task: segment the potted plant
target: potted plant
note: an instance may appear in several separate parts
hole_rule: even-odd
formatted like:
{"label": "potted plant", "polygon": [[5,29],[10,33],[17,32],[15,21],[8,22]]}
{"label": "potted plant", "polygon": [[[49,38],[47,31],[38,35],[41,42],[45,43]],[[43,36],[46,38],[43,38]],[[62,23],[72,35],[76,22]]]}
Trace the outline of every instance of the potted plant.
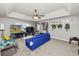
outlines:
{"label": "potted plant", "polygon": [[52,27],[52,29],[56,29],[56,24],[53,24]]}
{"label": "potted plant", "polygon": [[70,28],[70,24],[65,24],[65,28],[67,32]]}
{"label": "potted plant", "polygon": [[57,28],[58,26],[58,28],[62,28],[62,24],[58,24]]}

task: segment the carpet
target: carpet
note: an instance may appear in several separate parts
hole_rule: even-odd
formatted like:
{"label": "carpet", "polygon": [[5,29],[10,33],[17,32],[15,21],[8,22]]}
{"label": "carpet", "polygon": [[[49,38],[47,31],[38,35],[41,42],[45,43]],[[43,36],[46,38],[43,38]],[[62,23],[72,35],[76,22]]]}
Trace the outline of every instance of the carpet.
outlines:
{"label": "carpet", "polygon": [[19,48],[16,54],[12,55],[15,56],[78,56],[78,47],[77,43],[68,44],[70,43],[65,41],[54,39],[52,39],[38,48],[36,50],[32,51],[28,48],[27,47],[26,45],[25,47],[24,41],[21,39],[17,39],[17,41]]}

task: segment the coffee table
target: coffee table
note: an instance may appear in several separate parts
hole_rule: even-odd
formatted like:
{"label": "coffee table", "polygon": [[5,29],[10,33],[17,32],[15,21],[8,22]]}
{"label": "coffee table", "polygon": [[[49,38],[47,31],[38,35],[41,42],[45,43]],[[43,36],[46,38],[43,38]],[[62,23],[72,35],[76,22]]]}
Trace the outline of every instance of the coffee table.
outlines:
{"label": "coffee table", "polygon": [[6,45],[2,47],[4,48],[0,48],[0,55],[3,56],[10,56],[17,52],[18,46],[16,42],[11,43],[13,44]]}
{"label": "coffee table", "polygon": [[18,47],[17,43],[12,44],[14,45],[5,46],[4,48],[0,48],[0,55],[3,56],[10,56],[16,53],[18,49]]}

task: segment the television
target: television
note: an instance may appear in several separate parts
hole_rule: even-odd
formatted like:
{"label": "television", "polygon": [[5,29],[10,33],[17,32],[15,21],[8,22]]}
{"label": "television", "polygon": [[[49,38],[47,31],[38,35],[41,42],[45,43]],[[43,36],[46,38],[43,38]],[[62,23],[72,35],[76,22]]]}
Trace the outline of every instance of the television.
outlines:
{"label": "television", "polygon": [[26,32],[29,34],[34,34],[34,27],[26,27]]}

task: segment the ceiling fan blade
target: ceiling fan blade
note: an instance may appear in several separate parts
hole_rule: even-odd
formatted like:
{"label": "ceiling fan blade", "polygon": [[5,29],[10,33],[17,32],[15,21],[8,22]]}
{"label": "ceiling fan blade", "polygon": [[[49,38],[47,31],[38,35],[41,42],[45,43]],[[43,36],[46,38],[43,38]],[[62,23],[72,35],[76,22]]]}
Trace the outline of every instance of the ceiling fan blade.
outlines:
{"label": "ceiling fan blade", "polygon": [[40,15],[38,16],[44,17],[44,15]]}
{"label": "ceiling fan blade", "polygon": [[37,17],[40,19],[41,19],[41,17]]}

